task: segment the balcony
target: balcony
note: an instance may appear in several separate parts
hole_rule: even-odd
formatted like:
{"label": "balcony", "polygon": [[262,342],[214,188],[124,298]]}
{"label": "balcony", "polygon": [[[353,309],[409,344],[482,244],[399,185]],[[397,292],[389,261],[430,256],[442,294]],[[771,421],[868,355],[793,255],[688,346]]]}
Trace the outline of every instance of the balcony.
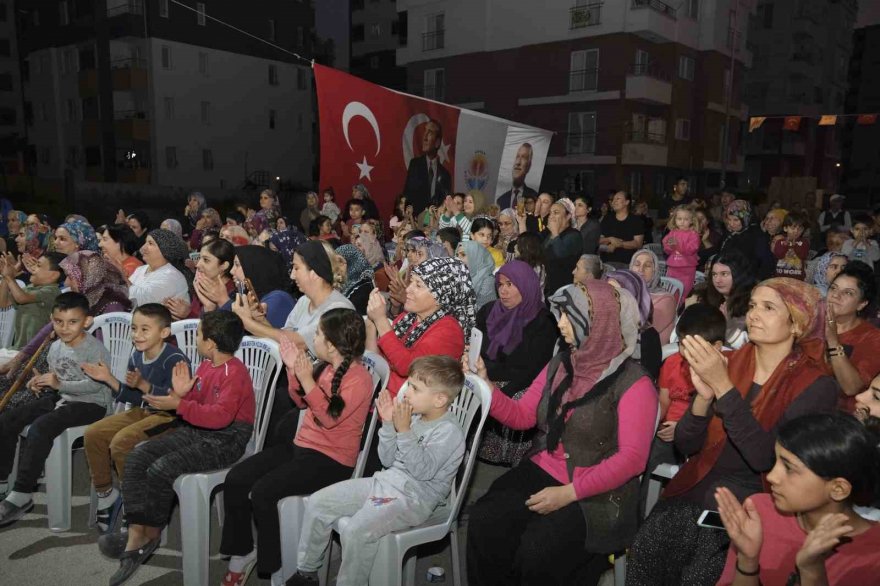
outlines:
{"label": "balcony", "polygon": [[107,10],[106,12],[107,18],[111,18],[122,15],[133,15],[142,16],[144,12],[144,5],[143,0],[107,0]]}
{"label": "balcony", "polygon": [[655,43],[664,42],[674,42],[676,38],[676,8],[660,0],[631,0],[631,6],[626,18],[626,30]]}
{"label": "balcony", "polygon": [[424,52],[442,49],[445,47],[445,28],[431,32],[423,33],[422,38],[422,50]]}
{"label": "balcony", "polygon": [[125,58],[111,61],[110,65],[114,91],[147,90],[147,65],[145,60],[136,58]]}
{"label": "balcony", "polygon": [[626,99],[634,100],[653,105],[671,105],[672,84],[668,73],[652,65],[637,63],[631,67],[626,76]]}
{"label": "balcony", "polygon": [[570,24],[569,29],[574,30],[601,24],[601,10],[602,2],[594,2],[585,6],[575,6],[570,8]]}
{"label": "balcony", "polygon": [[109,29],[109,35],[111,39],[126,37],[145,37],[144,12],[144,0],[107,0],[106,17]]}
{"label": "balcony", "polygon": [[656,166],[668,166],[668,150],[666,133],[654,133],[641,130],[630,130],[625,132],[621,156],[621,163],[625,165]]}
{"label": "balcony", "polygon": [[[745,165],[745,156],[741,154],[737,154],[735,157],[731,157],[731,161],[728,161],[726,171],[729,172],[740,172],[744,171]],[[722,167],[721,163],[717,161],[713,161],[703,160],[703,170],[709,170],[720,171]]]}
{"label": "balcony", "polygon": [[136,110],[129,111],[120,111],[114,112],[114,132],[117,139],[143,141],[150,141],[150,122],[147,118],[147,112]]}

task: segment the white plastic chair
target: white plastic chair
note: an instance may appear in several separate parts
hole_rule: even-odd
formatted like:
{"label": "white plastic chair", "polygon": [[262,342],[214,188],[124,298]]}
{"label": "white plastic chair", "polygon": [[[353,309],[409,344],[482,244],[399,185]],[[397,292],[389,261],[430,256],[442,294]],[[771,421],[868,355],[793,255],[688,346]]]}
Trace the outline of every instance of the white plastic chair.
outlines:
{"label": "white plastic chair", "polygon": [[[208,570],[210,530],[210,506],[212,493],[222,485],[231,467],[215,471],[180,475],[175,481],[173,486],[180,504],[184,584],[188,586],[204,586],[208,584],[209,574]],[[267,431],[276,385],[283,365],[277,343],[272,340],[245,336],[235,354],[247,366],[254,388],[256,411],[253,435],[241,460],[261,450]]]}
{"label": "white plastic chair", "polygon": [[661,276],[660,282],[661,287],[674,295],[677,303],[683,303],[684,285],[680,280],[671,277]]}
{"label": "white plastic chair", "polygon": [[664,463],[657,466],[651,473],[647,494],[645,512],[646,519],[658,501],[663,484],[674,477],[680,469],[680,465]]}
{"label": "white plastic chair", "polygon": [[14,305],[10,305],[9,307],[0,309],[0,348],[8,348],[11,344],[14,338],[15,330],[15,318],[16,310]]}
{"label": "white plastic chair", "polygon": [[666,257],[665,252],[663,249],[662,243],[649,243],[644,245],[643,244],[643,248],[651,251],[657,256],[659,260],[663,261]]}
{"label": "white plastic chair", "polygon": [[[278,508],[281,536],[282,569],[273,576],[273,583],[283,583],[295,573],[297,561],[302,522],[309,495],[300,495],[283,498],[278,503]],[[373,352],[366,351],[361,360],[372,376],[374,396],[381,390],[387,387],[391,369],[385,359]],[[351,478],[362,478],[368,456],[378,423],[378,414],[374,407],[365,430],[364,440]]]}
{"label": "white plastic chair", "polygon": [[[450,408],[458,421],[466,438],[471,436],[471,441],[462,463],[463,473],[454,480],[447,504],[439,508],[430,519],[420,526],[392,533],[382,538],[369,582],[373,586],[402,586],[405,571],[407,585],[415,584],[416,555],[407,556],[408,551],[416,546],[440,540],[450,534],[454,586],[462,585],[458,537],[458,514],[463,504],[465,495],[473,469],[483,428],[488,415],[491,402],[491,388],[478,376],[467,373],[464,387]],[[323,564],[324,583],[329,584],[329,563],[332,546],[332,540]],[[349,521],[349,517],[343,517],[334,524],[334,528],[338,533]],[[475,419],[477,424],[474,434],[470,435]],[[480,418],[475,417],[479,408]]]}
{"label": "white plastic chair", "polygon": [[[48,522],[49,529],[54,532],[69,531],[71,524],[72,490],[72,450],[75,442],[83,437],[85,431],[88,426],[78,426],[66,429],[54,440],[52,448],[46,462],[44,479],[46,486]],[[130,355],[133,347],[131,340],[131,313],[115,312],[102,315],[95,318],[90,334],[101,331],[103,343],[111,355],[111,371],[117,379],[124,380]],[[26,437],[29,427],[22,432],[21,437]]]}
{"label": "white plastic chair", "polygon": [[657,267],[657,271],[658,271],[661,277],[665,277],[667,273],[668,269],[668,268],[667,264],[665,260],[659,260],[659,266]]}
{"label": "white plastic chair", "polygon": [[194,367],[199,364],[201,360],[197,350],[196,341],[196,336],[200,319],[186,319],[171,323],[171,333],[175,338],[178,347],[186,356]]}

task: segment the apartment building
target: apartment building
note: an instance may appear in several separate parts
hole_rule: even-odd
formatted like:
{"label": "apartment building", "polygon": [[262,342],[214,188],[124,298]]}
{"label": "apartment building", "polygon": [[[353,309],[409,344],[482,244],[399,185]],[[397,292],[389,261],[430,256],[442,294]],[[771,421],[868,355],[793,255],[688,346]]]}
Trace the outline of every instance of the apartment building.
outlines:
{"label": "apartment building", "polygon": [[397,64],[397,48],[407,42],[406,16],[399,18],[396,0],[350,0],[351,42],[350,73],[377,84],[400,90],[406,90],[406,70]]}
{"label": "apartment building", "polygon": [[[21,0],[17,6],[23,17],[20,43],[26,63],[25,91],[29,136],[38,175],[49,178],[66,177],[78,181],[101,181],[187,187],[194,186],[235,188],[257,174],[262,184],[269,177],[309,185],[314,175],[314,112],[309,65],[259,40],[266,40],[287,50],[309,55],[314,45],[314,9],[308,1],[274,2],[268,0],[187,2],[190,9],[168,0],[45,1]],[[216,22],[215,17],[255,36],[248,36]]]}
{"label": "apartment building", "polygon": [[744,47],[750,2],[742,0],[687,0],[675,3],[658,0],[573,0],[569,2],[538,3],[521,0],[398,0],[398,11],[407,15],[408,42],[398,50],[398,63],[407,67],[407,86],[413,93],[555,131],[543,180],[544,188],[576,190],[604,196],[608,189],[625,188],[637,198],[649,199],[667,192],[678,174],[691,178],[696,191],[716,190],[725,171],[727,184],[735,184],[745,165],[740,142],[749,111],[741,99],[744,68],[751,66],[751,53]]}
{"label": "apartment building", "polygon": [[[868,208],[880,204],[880,123],[860,125],[850,117],[843,129],[841,175],[841,191],[849,196],[848,206]],[[856,29],[853,36],[853,47],[848,76],[849,87],[846,99],[846,112],[851,115],[860,114],[880,113],[880,24]]]}
{"label": "apartment building", "polygon": [[22,166],[24,143],[23,103],[21,91],[20,64],[17,46],[14,6],[12,2],[0,2],[0,160],[3,175],[18,173]]}

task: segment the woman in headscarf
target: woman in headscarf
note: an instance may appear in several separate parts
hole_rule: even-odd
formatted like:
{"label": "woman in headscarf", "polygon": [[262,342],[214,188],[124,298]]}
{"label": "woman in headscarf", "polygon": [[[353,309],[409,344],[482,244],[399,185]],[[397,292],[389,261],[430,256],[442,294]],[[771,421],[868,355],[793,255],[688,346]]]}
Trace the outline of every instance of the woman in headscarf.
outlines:
{"label": "woman in headscarf", "polygon": [[306,195],[306,206],[301,213],[300,220],[300,224],[304,232],[308,233],[310,228],[311,222],[316,219],[321,215],[321,207],[319,204],[317,192],[309,191]]}
{"label": "woman in headscarf", "polygon": [[189,224],[187,228],[187,232],[191,231],[197,228],[197,225],[202,216],[202,211],[207,207],[206,203],[206,199],[202,193],[196,191],[189,194],[186,208],[185,206],[184,214]]}
{"label": "woman in headscarf", "polygon": [[441,354],[460,359],[475,323],[474,292],[467,267],[457,259],[443,257],[426,260],[413,268],[402,313],[392,322],[387,319],[385,299],[377,289],[371,293],[367,309],[367,349],[382,354],[389,364],[391,372],[387,389],[395,396],[406,379],[411,362],[421,356]]}
{"label": "woman in headscarf", "polygon": [[259,202],[259,209],[256,214],[262,214],[266,219],[268,228],[275,231],[276,225],[276,221],[281,215],[280,201],[278,196],[272,189],[265,189],[260,193]]}
{"label": "woman in headscarf", "polygon": [[846,265],[848,262],[848,257],[840,252],[829,251],[816,259],[816,265],[813,274],[812,282],[818,289],[823,298],[827,295],[830,284]]}
{"label": "woman in headscarf", "polygon": [[373,279],[374,273],[362,252],[355,245],[347,244],[336,249],[336,254],[340,257],[346,274],[346,278],[341,291],[343,295],[349,299],[357,312],[361,315],[365,315],[370,293],[375,287]]}
{"label": "woman in headscarf", "polygon": [[8,234],[5,238],[6,247],[4,252],[12,252],[17,251],[16,240],[22,227],[26,224],[27,216],[24,212],[16,210],[9,210],[7,217],[7,226]]}
{"label": "woman in headscarf", "polygon": [[[494,278],[499,299],[483,306],[477,313],[476,326],[483,334],[481,353],[490,380],[509,397],[518,399],[553,355],[558,335],[555,320],[544,304],[540,282],[534,270],[522,260],[511,260],[499,269]],[[493,464],[516,465],[530,445],[531,434],[524,431],[515,431],[496,422],[485,430],[480,449],[480,458]]]}
{"label": "woman in headscarf", "polygon": [[[259,303],[261,313],[272,328],[282,328],[295,305],[295,301],[289,292],[290,286],[289,272],[284,264],[283,257],[278,253],[256,245],[234,247],[235,253],[230,274],[234,284],[233,290],[220,305],[220,309],[231,311],[236,300],[235,290],[247,290],[247,295]],[[249,283],[253,285],[253,290],[249,290]]]}
{"label": "woman in headscarf", "polygon": [[156,229],[149,233],[141,250],[142,257],[145,264],[134,271],[130,278],[129,296],[136,306],[148,303],[163,303],[170,298],[180,298],[186,302],[190,302],[189,285],[192,279],[192,275],[182,262],[189,256],[186,242],[168,230]]}
{"label": "woman in headscarf", "polygon": [[574,283],[586,284],[586,281],[596,279],[602,279],[604,271],[604,265],[598,255],[594,254],[584,254],[579,259],[572,273]]}
{"label": "woman in headscarf", "polygon": [[175,219],[170,218],[162,221],[159,228],[163,229],[168,230],[173,233],[182,238],[183,236],[183,228],[180,222]]}
{"label": "woman in headscarf", "polygon": [[[59,264],[67,276],[65,283],[72,291],[84,294],[89,301],[89,315],[93,317],[112,312],[127,312],[131,310],[132,304],[128,296],[128,287],[125,277],[120,270],[107,261],[98,253],[91,251],[79,251],[71,254]],[[0,367],[0,379],[0,396],[3,396],[23,373],[24,367],[36,353],[40,353],[33,368],[38,372],[45,372],[49,369],[47,360],[50,343],[44,344],[50,336],[54,337],[53,324],[50,322],[41,329],[19,352],[12,360]],[[21,390],[14,395],[8,407],[12,407],[37,397],[22,385]]]}
{"label": "woman in headscarf", "polygon": [[519,223],[515,210],[509,208],[499,211],[497,222],[499,232],[497,246],[505,256],[505,262],[508,262],[514,258],[516,241],[520,234]]}
{"label": "woman in headscarf", "polygon": [[78,220],[62,223],[55,231],[55,239],[54,241],[55,251],[63,254],[68,255],[80,250],[99,251],[98,241],[94,228],[88,223]]}
{"label": "woman in headscarf", "polygon": [[219,230],[223,225],[222,220],[218,211],[212,208],[204,208],[201,213],[201,217],[197,222],[189,237],[188,242],[190,249],[194,251],[199,251],[203,243],[203,238],[205,233],[210,230]]}
{"label": "woman in headscarf", "polygon": [[264,214],[257,212],[245,221],[244,227],[248,234],[255,243],[260,239],[264,231],[269,230],[269,224]]}
{"label": "woman in headscarf", "polygon": [[22,273],[20,276],[23,280],[28,281],[30,277],[30,270],[35,270],[36,262],[49,248],[51,231],[47,229],[41,224],[36,223],[31,225],[25,225],[21,227],[15,241],[17,249],[20,254],[20,260]]}
{"label": "woman in headscarf", "polygon": [[486,248],[472,240],[460,242],[457,251],[457,258],[467,265],[470,271],[471,281],[476,297],[476,310],[497,299],[494,284],[493,275],[495,264],[492,256]]}
{"label": "woman in headscarf", "polygon": [[715,491],[720,485],[730,489],[740,502],[751,494],[768,491],[765,476],[774,465],[776,431],[780,425],[803,414],[833,411],[837,403],[839,388],[833,378],[826,376],[821,365],[823,314],[817,289],[792,278],[774,278],[761,282],[753,289],[747,319],[750,342],[725,356],[700,337],[687,336],[681,342],[682,353],[690,366],[697,392],[691,406],[675,427],[675,449],[689,458],[667,486],[662,499],[640,529],[628,554],[627,583],[649,586],[656,584],[715,584],[724,566],[729,541],[726,532],[698,527],[697,520],[703,510],[716,508]]}
{"label": "woman in headscarf", "polygon": [[235,246],[244,246],[250,244],[250,238],[248,234],[242,226],[225,225],[220,229],[219,237],[230,242]]}
{"label": "woman in headscarf", "polygon": [[546,223],[548,234],[544,242],[544,262],[547,272],[546,282],[544,291],[547,296],[551,296],[557,289],[571,282],[571,275],[583,251],[583,240],[579,231],[574,228],[574,205],[568,198],[564,198],[551,205],[549,215]]}
{"label": "woman in headscarf", "polygon": [[[643,368],[630,358],[638,340],[638,312],[632,298],[600,280],[583,285],[569,285],[559,290],[550,302],[566,345],[539,374],[518,401],[494,388],[489,416],[515,429],[537,428],[528,457],[493,483],[487,494],[471,507],[468,524],[467,549],[468,583],[473,586],[502,585],[565,585],[575,583],[572,574],[584,558],[584,551],[601,555],[625,549],[637,529],[638,479],[646,464],[657,414],[657,392]],[[479,375],[492,385],[483,364],[478,365]]]}
{"label": "woman in headscarf", "polygon": [[731,249],[737,249],[747,258],[752,259],[757,271],[757,278],[767,278],[775,273],[776,260],[771,251],[769,237],[758,225],[752,224],[752,210],[750,204],[744,200],[735,200],[728,206],[725,216],[725,222],[728,234],[721,245],[719,254]]}
{"label": "woman in headscarf", "polygon": [[284,229],[274,232],[268,240],[268,248],[280,253],[284,260],[288,273],[292,270],[293,256],[299,246],[307,241],[307,237],[299,230],[295,226],[291,225]]}
{"label": "woman in headscarf", "polygon": [[676,318],[676,310],[680,300],[661,286],[661,276],[659,270],[659,260],[653,251],[646,249],[640,249],[634,253],[630,261],[629,269],[640,276],[645,282],[649,290],[653,308],[652,326],[659,332],[661,344],[667,344],[674,329]]}
{"label": "woman in headscarf", "polygon": [[662,358],[662,346],[659,335],[653,324],[653,304],[646,284],[640,275],[624,268],[609,272],[606,276],[609,283],[622,289],[634,298],[639,314],[639,333],[637,345],[634,351],[633,358],[641,364],[654,380],[658,379]]}

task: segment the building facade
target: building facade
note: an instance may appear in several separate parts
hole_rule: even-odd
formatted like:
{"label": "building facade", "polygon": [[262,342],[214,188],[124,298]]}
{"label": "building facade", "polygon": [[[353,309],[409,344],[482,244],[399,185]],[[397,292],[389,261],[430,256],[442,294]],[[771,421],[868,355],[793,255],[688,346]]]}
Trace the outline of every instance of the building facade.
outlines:
{"label": "building facade", "polygon": [[[543,189],[566,189],[604,196],[608,190],[625,188],[636,198],[651,199],[669,191],[676,175],[689,176],[696,191],[718,189],[723,168],[728,184],[735,183],[744,166],[740,139],[749,111],[740,99],[744,68],[751,65],[751,56],[744,46],[749,4],[730,0],[688,0],[675,4],[654,0],[603,1],[591,0],[544,4],[517,0],[446,1],[398,0],[398,9],[408,15],[408,43],[398,50],[398,62],[407,67],[407,86],[413,93],[555,131],[542,182]],[[721,157],[727,143],[727,159]]]}
{"label": "building facade", "polygon": [[3,175],[19,173],[23,165],[23,152],[26,145],[21,82],[21,64],[18,53],[14,6],[12,2],[0,2],[0,163]]}
{"label": "building facade", "polygon": [[407,42],[406,15],[399,16],[396,0],[350,0],[351,42],[350,73],[374,83],[395,89],[406,90],[406,69],[397,64],[397,48]]}
{"label": "building facade", "polygon": [[[314,111],[309,65],[259,40],[264,39],[287,50],[308,55],[313,45],[314,10],[308,1],[281,3],[259,0],[244,4],[230,0],[196,3],[193,11],[165,0],[146,2],[139,0],[72,0],[57,2],[23,0],[18,7],[22,14],[21,45],[26,65],[25,93],[29,135],[36,172],[41,177],[168,186],[235,188],[258,175],[260,184],[268,177],[309,185],[314,175],[313,134]],[[259,38],[253,38],[224,26],[210,17],[229,22]]]}
{"label": "building facade", "polygon": [[[849,196],[848,206],[867,208],[876,206],[880,201],[880,121],[867,125],[860,125],[850,117],[843,131],[843,159],[841,165],[841,191]],[[880,24],[856,29],[853,38],[853,50],[848,73],[849,88],[846,100],[846,110],[848,114],[880,114]]]}
{"label": "building facade", "polygon": [[[756,188],[765,188],[773,177],[816,177],[819,189],[836,190],[839,183],[843,124],[821,127],[816,124],[822,114],[843,114],[847,88],[847,74],[852,46],[852,32],[857,13],[856,0],[759,0],[748,28],[749,47],[754,57],[754,65],[749,73],[746,94],[752,116],[778,117],[769,119],[757,130],[749,135],[746,148],[747,162],[747,183]],[[783,130],[783,116],[806,116],[797,131]]]}

